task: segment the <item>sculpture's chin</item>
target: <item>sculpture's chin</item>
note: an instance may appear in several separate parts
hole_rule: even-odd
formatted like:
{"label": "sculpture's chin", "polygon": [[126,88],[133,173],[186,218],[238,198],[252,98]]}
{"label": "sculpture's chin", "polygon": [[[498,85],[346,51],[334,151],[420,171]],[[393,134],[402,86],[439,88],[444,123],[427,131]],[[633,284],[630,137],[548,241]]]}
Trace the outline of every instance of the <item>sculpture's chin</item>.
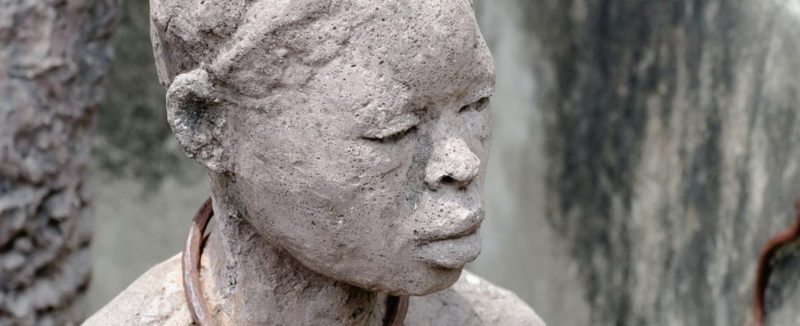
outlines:
{"label": "sculpture's chin", "polygon": [[461,274],[463,268],[443,268],[425,264],[428,265],[412,273],[405,275],[412,275],[416,278],[410,278],[402,274],[393,274],[393,278],[384,283],[378,284],[372,287],[366,287],[370,290],[395,295],[424,296],[444,290],[450,287],[457,281]]}

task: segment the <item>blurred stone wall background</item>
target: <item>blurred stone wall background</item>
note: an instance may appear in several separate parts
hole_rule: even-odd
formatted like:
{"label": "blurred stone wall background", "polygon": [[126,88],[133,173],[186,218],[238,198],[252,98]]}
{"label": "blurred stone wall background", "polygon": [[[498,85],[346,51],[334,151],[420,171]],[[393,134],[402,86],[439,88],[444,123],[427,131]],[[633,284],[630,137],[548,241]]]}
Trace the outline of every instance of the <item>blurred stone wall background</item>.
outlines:
{"label": "blurred stone wall background", "polygon": [[[800,29],[800,0],[475,0],[479,21],[497,63],[498,87],[493,101],[494,137],[486,188],[487,219],[483,227],[484,251],[470,269],[521,296],[551,325],[744,325],[750,318],[749,306],[757,253],[764,240],[790,224],[793,198],[800,190],[798,108],[800,101],[800,46],[796,31]],[[111,79],[99,117],[93,159],[97,198],[97,224],[93,250],[95,271],[89,299],[96,310],[148,268],[179,252],[190,217],[208,194],[202,170],[179,152],[164,118],[164,90],[157,82],[148,35],[147,1],[126,0],[114,42],[117,56],[111,66]]]}
{"label": "blurred stone wall background", "polygon": [[104,99],[98,113],[92,158],[92,180],[96,187],[96,208],[95,231],[92,249],[94,268],[89,294],[90,310],[96,311],[152,266],[180,252],[188,224],[196,210],[208,196],[203,169],[182,154],[166,122],[165,101],[165,90],[158,82],[149,35],[149,1],[125,0],[121,5],[119,22],[112,41],[115,52]]}
{"label": "blurred stone wall background", "polygon": [[[768,237],[792,225],[794,200],[800,190],[800,127],[800,37],[800,0],[489,0],[478,2],[480,21],[498,65],[498,94],[494,98],[496,134],[487,194],[491,224],[487,224],[487,253],[473,268],[519,293],[552,325],[751,325],[750,311],[757,254]],[[771,325],[796,325],[799,319],[797,301],[772,300],[768,289],[767,310],[787,312],[792,323],[782,324],[776,319]],[[778,259],[777,264],[797,271],[797,265]],[[787,277],[786,289],[794,289]]]}
{"label": "blurred stone wall background", "polygon": [[88,313],[86,296],[92,265],[89,246],[93,233],[93,188],[87,179],[93,120],[101,98],[112,52],[110,40],[119,4],[117,0],[75,1],[45,0],[0,0],[0,326],[35,326],[78,325]]}

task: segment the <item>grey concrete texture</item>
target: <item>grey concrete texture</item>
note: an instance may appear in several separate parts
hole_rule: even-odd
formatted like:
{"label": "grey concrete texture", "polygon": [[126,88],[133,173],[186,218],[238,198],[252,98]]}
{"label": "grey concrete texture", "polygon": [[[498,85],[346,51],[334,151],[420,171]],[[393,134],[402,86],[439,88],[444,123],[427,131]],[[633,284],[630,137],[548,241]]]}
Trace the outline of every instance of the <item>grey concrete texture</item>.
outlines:
{"label": "grey concrete texture", "polygon": [[[494,92],[494,66],[469,2],[385,1],[378,6],[351,1],[232,2],[224,3],[152,1],[152,37],[160,79],[167,91],[167,118],[183,151],[208,169],[217,225],[204,255],[209,261],[209,302],[216,302],[217,323],[239,325],[297,324],[354,325],[378,324],[382,317],[375,301],[384,293],[421,296],[414,300],[452,306],[447,315],[438,310],[416,309],[408,317],[422,324],[439,325],[464,318],[474,325],[543,325],[534,312],[514,295],[474,276],[445,293],[462,275],[462,268],[480,253],[479,229],[484,217],[481,197],[491,132],[489,96]],[[170,268],[155,268],[87,322],[87,326],[115,323],[144,326],[142,302],[161,302],[175,285],[161,285],[166,273],[179,271],[175,263]],[[177,311],[163,306],[165,314],[157,320],[172,320]]]}
{"label": "grey concrete texture", "polygon": [[0,1],[0,326],[34,326],[77,325],[87,314],[86,291],[91,275],[91,262],[89,248],[93,230],[93,189],[86,179],[90,147],[91,129],[111,56],[110,34],[117,11],[117,2],[112,0],[92,1]]}

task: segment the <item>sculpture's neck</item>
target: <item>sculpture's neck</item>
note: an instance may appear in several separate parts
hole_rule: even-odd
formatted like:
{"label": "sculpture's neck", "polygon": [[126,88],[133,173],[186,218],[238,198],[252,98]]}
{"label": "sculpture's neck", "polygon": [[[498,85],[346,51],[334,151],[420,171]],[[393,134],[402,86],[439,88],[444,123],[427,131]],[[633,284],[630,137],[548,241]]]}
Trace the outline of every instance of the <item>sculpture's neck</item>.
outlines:
{"label": "sculpture's neck", "polygon": [[307,269],[286,252],[274,247],[258,234],[251,225],[242,218],[235,216],[218,216],[230,210],[219,204],[215,204],[215,214],[218,224],[204,252],[210,259],[218,293],[222,298],[222,312],[233,325],[367,325],[377,302],[377,294],[369,291],[333,280]]}

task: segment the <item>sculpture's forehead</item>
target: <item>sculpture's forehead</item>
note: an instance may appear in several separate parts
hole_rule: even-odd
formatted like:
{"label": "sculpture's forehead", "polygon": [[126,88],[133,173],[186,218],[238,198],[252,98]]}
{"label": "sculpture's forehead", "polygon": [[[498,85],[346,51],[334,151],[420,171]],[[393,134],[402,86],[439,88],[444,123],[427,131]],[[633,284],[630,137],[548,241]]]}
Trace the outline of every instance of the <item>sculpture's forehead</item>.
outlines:
{"label": "sculpture's forehead", "polygon": [[[273,0],[256,2],[247,10],[241,26],[232,38],[231,46],[225,47],[216,58],[212,70],[248,95],[262,96],[273,86],[303,84],[311,70],[324,70],[328,77],[322,89],[354,88],[359,83],[382,89],[402,89],[411,100],[429,102],[456,97],[467,97],[472,100],[490,95],[494,85],[494,68],[491,55],[479,31],[470,0],[385,0],[377,2],[368,0],[291,0],[279,6]],[[308,66],[298,68],[296,64]]]}
{"label": "sculpture's forehead", "polygon": [[491,55],[479,31],[471,5],[468,0],[398,0],[387,6],[376,8],[376,18],[358,30],[351,40],[354,50],[378,57],[386,64],[392,79],[403,84],[418,96],[429,97],[456,95],[466,92],[483,92],[482,96],[488,96],[494,85],[494,67]]}

